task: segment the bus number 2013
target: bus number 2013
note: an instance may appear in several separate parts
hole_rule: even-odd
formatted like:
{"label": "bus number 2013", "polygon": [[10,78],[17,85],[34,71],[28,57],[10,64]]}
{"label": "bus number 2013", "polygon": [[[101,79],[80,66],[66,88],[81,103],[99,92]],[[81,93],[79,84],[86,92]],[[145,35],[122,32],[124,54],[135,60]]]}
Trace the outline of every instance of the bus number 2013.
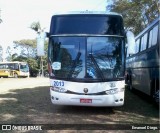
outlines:
{"label": "bus number 2013", "polygon": [[62,81],[54,81],[54,86],[56,87],[60,86],[64,86],[64,82]]}

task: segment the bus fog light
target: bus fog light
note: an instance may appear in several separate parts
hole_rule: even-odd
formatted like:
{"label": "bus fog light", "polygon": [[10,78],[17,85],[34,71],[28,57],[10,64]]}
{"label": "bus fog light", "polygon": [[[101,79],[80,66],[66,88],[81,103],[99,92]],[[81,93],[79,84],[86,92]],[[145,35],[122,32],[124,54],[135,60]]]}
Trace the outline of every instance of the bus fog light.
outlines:
{"label": "bus fog light", "polygon": [[118,93],[118,88],[114,88],[114,89],[107,90],[106,93],[107,94],[109,95]]}

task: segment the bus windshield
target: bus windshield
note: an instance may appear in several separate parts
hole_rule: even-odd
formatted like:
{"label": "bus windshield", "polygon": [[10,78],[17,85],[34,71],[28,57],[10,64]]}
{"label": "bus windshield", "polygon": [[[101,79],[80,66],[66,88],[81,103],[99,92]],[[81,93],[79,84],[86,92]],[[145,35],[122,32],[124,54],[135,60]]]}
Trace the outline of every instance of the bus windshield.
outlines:
{"label": "bus windshield", "polygon": [[99,37],[95,36],[89,37],[80,36],[60,37],[56,37],[52,36],[50,39],[49,48],[49,60],[52,67],[52,72],[54,77],[62,79],[83,80],[95,81],[112,80],[118,79],[123,77],[124,72],[123,47],[123,38],[119,37],[106,37],[103,36]]}
{"label": "bus windshield", "polygon": [[20,70],[23,72],[28,72],[29,70],[28,64],[24,63],[20,63]]}
{"label": "bus windshield", "polygon": [[122,16],[112,15],[88,15],[82,15],[84,14],[75,15],[71,14],[73,15],[56,15],[52,17],[51,25],[50,30],[51,28],[50,33],[51,35],[66,34],[92,34],[111,35],[124,35],[123,30],[124,32],[123,25]]}

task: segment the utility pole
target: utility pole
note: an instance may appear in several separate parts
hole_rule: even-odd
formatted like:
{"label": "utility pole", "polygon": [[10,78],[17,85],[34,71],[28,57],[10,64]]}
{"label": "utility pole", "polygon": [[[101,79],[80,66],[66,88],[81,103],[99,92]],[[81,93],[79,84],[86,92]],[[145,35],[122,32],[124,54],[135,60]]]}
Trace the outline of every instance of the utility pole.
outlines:
{"label": "utility pole", "polygon": [[43,66],[43,59],[41,55],[41,71],[42,75],[40,76],[44,77],[44,73]]}
{"label": "utility pole", "polygon": [[40,58],[40,68],[41,76],[44,77],[43,62],[43,58],[45,54],[44,53],[44,47],[45,39],[46,35],[44,31],[40,29],[38,29],[37,34],[38,35],[37,38],[37,54]]}

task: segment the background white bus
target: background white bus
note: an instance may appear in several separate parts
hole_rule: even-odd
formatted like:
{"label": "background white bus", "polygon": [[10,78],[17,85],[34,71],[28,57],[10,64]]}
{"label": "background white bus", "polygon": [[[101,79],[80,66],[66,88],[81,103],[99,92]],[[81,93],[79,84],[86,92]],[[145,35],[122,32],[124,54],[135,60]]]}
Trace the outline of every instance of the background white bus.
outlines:
{"label": "background white bus", "polygon": [[72,13],[52,15],[50,30],[48,34],[49,39],[48,54],[48,64],[50,79],[50,90],[51,100],[53,104],[64,105],[94,106],[122,106],[124,103],[125,81],[124,83],[125,61],[125,35],[122,16],[116,13],[94,12],[87,11],[85,12],[76,12]]}
{"label": "background white bus", "polygon": [[20,62],[16,61],[14,62],[0,62],[0,77],[16,77],[14,78],[21,77],[29,77],[29,70],[28,63],[24,62]]}

